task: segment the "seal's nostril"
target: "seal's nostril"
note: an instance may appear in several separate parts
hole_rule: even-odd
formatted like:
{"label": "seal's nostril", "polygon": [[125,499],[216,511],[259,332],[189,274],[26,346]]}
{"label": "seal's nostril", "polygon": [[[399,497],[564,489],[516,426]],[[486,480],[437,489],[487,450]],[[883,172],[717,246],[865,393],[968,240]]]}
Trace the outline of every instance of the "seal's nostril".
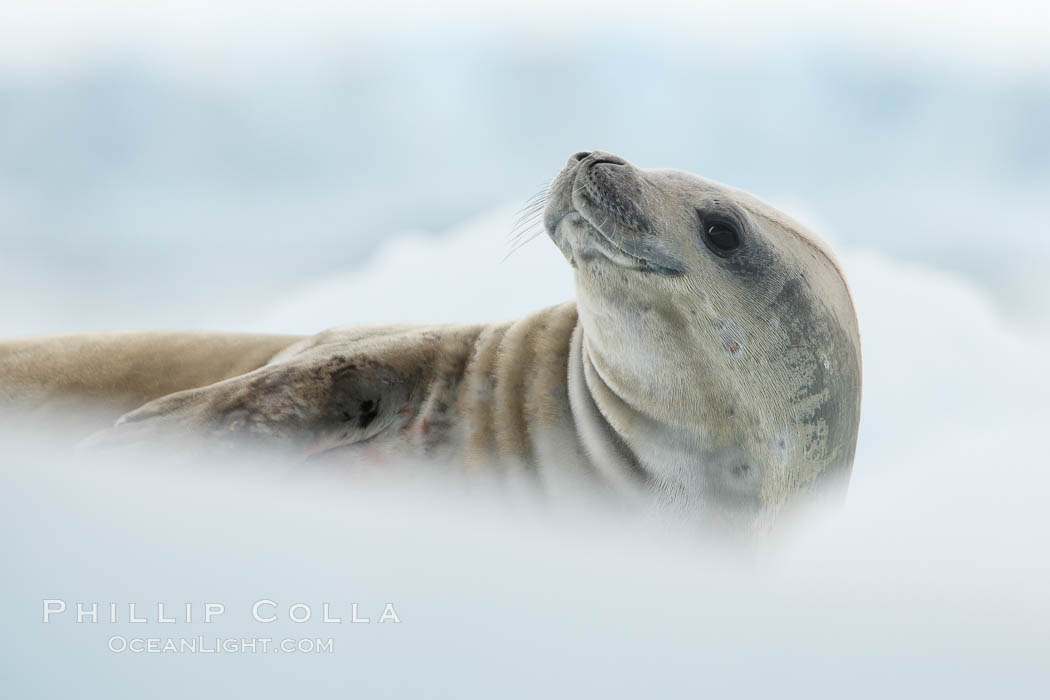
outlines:
{"label": "seal's nostril", "polygon": [[571,161],[579,162],[588,157],[592,153],[584,151],[582,152],[578,152],[571,157],[570,160]]}

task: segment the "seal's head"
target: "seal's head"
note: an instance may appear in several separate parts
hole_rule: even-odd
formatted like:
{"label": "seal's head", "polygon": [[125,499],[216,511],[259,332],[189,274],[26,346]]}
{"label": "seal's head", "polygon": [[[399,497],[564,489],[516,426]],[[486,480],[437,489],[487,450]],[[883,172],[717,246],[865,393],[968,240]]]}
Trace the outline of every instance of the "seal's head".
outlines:
{"label": "seal's head", "polygon": [[545,228],[574,268],[587,389],[635,462],[641,483],[684,509],[738,529],[763,529],[802,492],[842,491],[851,471],[859,421],[861,368],[859,330],[849,290],[840,267],[826,246],[803,226],[751,195],[678,170],[643,170],[612,154],[596,151],[575,154],[551,184],[544,214]]}

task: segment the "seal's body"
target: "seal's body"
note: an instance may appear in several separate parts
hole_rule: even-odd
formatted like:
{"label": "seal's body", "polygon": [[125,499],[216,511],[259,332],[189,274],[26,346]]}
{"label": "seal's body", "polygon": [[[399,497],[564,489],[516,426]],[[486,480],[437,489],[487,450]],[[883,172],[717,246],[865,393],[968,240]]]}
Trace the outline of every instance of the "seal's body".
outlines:
{"label": "seal's body", "polygon": [[60,424],[60,430],[50,430],[52,438],[64,437],[70,445],[96,430],[111,426],[119,416],[151,400],[184,389],[203,386],[248,372],[263,365],[282,349],[301,339],[297,336],[173,331],[121,331],[46,336],[0,341],[0,425],[47,429]]}
{"label": "seal's body", "polygon": [[[250,443],[287,451],[290,456],[346,464],[420,458],[526,474],[550,489],[582,484],[640,498],[739,529],[764,529],[798,493],[841,489],[849,478],[857,435],[860,399],[859,333],[849,291],[839,267],[827,249],[801,226],[750,195],[678,171],[642,170],[609,153],[575,154],[550,186],[543,218],[548,232],[575,270],[577,300],[506,324],[346,327],[309,337],[253,336],[143,336],[68,338],[0,350],[0,397],[36,406],[78,392],[108,402],[109,411],[153,398],[89,440],[94,445],[170,439],[190,435],[215,445]],[[181,359],[175,347],[209,347],[195,358]]]}

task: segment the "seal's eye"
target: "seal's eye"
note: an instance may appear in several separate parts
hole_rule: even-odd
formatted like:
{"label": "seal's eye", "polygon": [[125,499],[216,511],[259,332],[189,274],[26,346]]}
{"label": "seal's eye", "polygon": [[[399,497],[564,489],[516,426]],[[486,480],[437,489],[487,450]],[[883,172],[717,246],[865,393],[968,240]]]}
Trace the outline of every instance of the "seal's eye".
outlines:
{"label": "seal's eye", "polygon": [[708,246],[715,252],[719,254],[724,254],[729,253],[738,248],[741,243],[741,238],[739,233],[735,227],[731,224],[726,222],[715,222],[710,224],[704,223],[704,239]]}

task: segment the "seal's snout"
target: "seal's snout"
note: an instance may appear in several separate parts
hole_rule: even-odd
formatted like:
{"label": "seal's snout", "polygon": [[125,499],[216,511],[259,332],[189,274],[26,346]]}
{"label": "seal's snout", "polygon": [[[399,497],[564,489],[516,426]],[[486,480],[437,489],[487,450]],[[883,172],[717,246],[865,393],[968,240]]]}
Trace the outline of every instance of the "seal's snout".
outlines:
{"label": "seal's snout", "polygon": [[655,234],[650,220],[644,208],[646,184],[643,172],[621,157],[602,151],[582,151],[572,155],[547,192],[544,220],[546,230],[573,265],[580,260],[606,259],[628,268],[678,275],[683,270],[681,262],[673,254],[668,244]]}
{"label": "seal's snout", "polygon": [[569,158],[566,167],[571,167],[579,164],[586,160],[589,161],[588,165],[593,165],[601,163],[607,163],[615,165],[626,165],[627,161],[620,157],[610,153],[602,151],[582,151],[574,154]]}
{"label": "seal's snout", "polygon": [[[573,199],[578,210],[600,228],[602,221],[613,222],[635,234],[647,232],[649,228],[647,218],[640,206],[643,183],[639,172],[625,160],[612,154],[600,151],[591,151],[581,160],[576,168]],[[623,235],[624,231],[616,231],[617,236]]]}

